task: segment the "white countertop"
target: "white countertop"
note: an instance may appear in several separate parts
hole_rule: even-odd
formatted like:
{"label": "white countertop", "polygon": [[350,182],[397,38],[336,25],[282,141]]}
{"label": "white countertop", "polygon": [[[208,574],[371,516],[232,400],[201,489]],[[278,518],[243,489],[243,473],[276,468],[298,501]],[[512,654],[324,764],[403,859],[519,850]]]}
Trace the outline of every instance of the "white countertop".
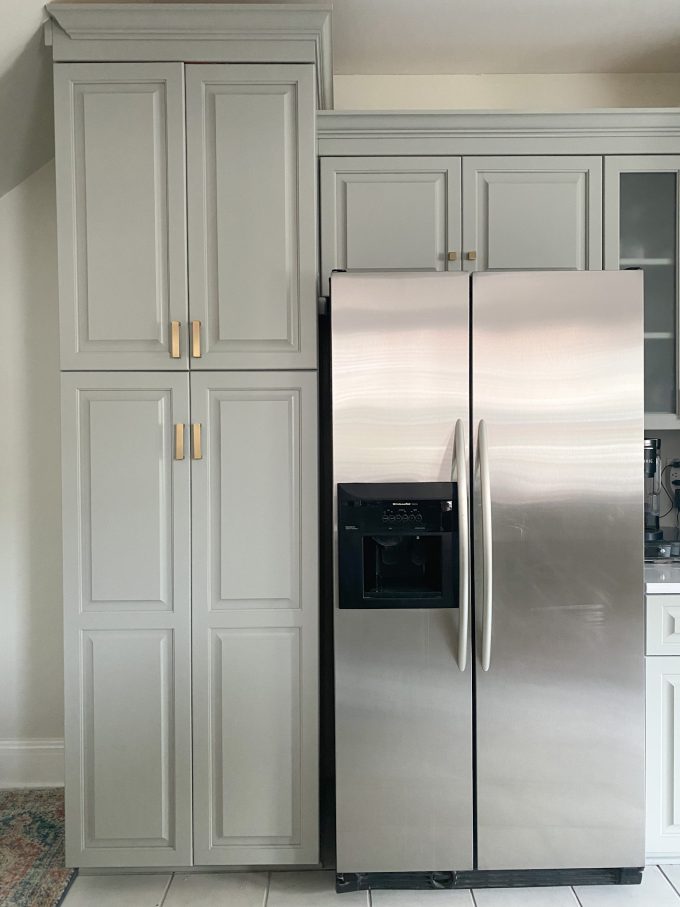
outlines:
{"label": "white countertop", "polygon": [[645,587],[646,594],[680,594],[680,564],[671,564],[667,565],[659,564],[645,565],[644,569]]}

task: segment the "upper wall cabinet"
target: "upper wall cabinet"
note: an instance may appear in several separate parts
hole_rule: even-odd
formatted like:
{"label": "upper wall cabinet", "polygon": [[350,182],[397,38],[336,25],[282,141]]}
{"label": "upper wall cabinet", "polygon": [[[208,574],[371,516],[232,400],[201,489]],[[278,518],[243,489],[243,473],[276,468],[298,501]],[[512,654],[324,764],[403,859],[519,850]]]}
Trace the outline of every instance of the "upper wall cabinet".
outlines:
{"label": "upper wall cabinet", "polygon": [[322,293],[328,294],[331,270],[392,270],[431,271],[460,270],[461,227],[460,214],[461,192],[461,163],[458,157],[391,157],[322,158],[321,165],[322,223],[321,228],[322,262]]}
{"label": "upper wall cabinet", "polygon": [[680,244],[680,233],[678,229],[680,178],[680,155],[627,155],[605,157],[605,265],[606,269],[641,268],[644,272],[645,427],[653,431],[680,427],[680,402],[678,398],[678,275]]}
{"label": "upper wall cabinet", "polygon": [[500,157],[467,157],[463,159],[463,242],[465,270],[601,269],[602,259],[602,235],[601,220],[602,188],[601,157],[549,156],[542,157],[504,156]]}
{"label": "upper wall cabinet", "polygon": [[61,355],[62,369],[186,369],[188,361],[184,328],[187,320],[183,71],[182,63],[68,64],[54,66]]}
{"label": "upper wall cabinet", "polygon": [[192,333],[192,368],[225,369],[316,368],[316,267],[314,74],[312,65],[214,65],[187,65],[189,285],[191,305]]}

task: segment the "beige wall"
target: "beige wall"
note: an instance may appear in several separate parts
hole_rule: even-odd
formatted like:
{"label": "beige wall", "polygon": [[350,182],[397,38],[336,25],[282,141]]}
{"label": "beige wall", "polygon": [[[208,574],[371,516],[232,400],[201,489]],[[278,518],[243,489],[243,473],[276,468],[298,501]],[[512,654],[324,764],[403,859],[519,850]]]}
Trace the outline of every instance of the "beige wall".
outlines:
{"label": "beige wall", "polygon": [[61,548],[59,422],[59,375],[54,166],[50,162],[0,199],[0,387],[0,424],[2,428],[0,448],[0,703],[0,787],[26,783],[57,783],[63,778],[61,740],[63,736]]}
{"label": "beige wall", "polygon": [[347,75],[334,77],[335,108],[339,110],[360,109],[514,109],[551,111],[590,108],[625,107],[667,107],[680,106],[680,73],[642,74],[604,74],[508,74],[486,75]]}
{"label": "beige wall", "polygon": [[41,22],[45,19],[44,0],[2,0],[2,25],[0,29],[0,198],[52,158],[54,153],[53,131],[51,49],[44,46]]}

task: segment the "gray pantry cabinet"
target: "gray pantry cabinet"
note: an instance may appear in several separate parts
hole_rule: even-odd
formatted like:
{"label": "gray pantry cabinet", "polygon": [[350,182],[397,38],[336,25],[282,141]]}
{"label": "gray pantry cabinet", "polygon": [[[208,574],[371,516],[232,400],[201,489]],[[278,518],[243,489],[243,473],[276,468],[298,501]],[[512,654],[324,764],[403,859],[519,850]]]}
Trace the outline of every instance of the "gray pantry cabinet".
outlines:
{"label": "gray pantry cabinet", "polygon": [[178,5],[164,11],[181,19],[186,42],[154,41],[152,24],[167,25],[146,9],[57,5],[51,7],[54,56],[60,321],[61,325],[66,749],[66,861],[81,867],[187,867],[193,865],[318,864],[318,565],[315,113],[323,82],[317,74],[326,13],[205,7],[196,16]]}

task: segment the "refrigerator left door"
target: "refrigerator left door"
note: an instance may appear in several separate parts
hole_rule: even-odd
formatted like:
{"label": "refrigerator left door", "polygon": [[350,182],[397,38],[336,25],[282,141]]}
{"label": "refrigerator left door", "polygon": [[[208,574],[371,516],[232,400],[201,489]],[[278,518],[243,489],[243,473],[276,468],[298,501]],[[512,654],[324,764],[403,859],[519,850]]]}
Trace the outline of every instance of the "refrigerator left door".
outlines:
{"label": "refrigerator left door", "polygon": [[[337,608],[337,526],[333,545],[336,554],[335,637],[337,873],[431,871],[472,868],[472,702],[470,657],[462,671],[459,647],[461,629],[460,608],[385,609]],[[339,482],[450,482],[456,422],[462,419],[466,439],[469,415],[469,277],[458,274],[334,274],[331,285],[334,496]]]}
{"label": "refrigerator left door", "polygon": [[186,866],[192,863],[191,814],[191,736],[190,461],[188,455],[189,375],[142,372],[114,373],[75,372],[62,375],[62,449],[65,673],[66,864],[79,867]]}

